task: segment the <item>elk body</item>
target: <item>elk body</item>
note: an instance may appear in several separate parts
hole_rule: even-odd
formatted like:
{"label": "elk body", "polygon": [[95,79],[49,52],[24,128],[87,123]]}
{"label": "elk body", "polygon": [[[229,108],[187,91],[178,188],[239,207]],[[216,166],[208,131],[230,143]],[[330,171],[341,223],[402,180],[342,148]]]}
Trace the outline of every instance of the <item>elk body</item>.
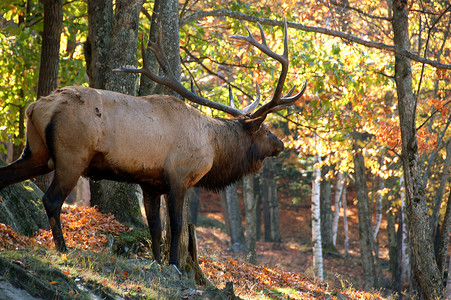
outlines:
{"label": "elk body", "polygon": [[[262,30],[263,43],[259,43],[251,36],[237,38],[246,40],[282,63],[281,77],[272,100],[253,112],[220,105],[219,109],[234,115],[232,119],[210,118],[183,101],[171,96],[158,95],[135,97],[113,92],[83,87],[69,87],[63,88],[31,104],[27,109],[27,143],[21,158],[7,167],[0,168],[0,190],[6,186],[55,170],[54,179],[44,195],[43,201],[52,231],[56,248],[60,251],[66,251],[60,220],[60,213],[63,202],[76,184],[80,176],[136,183],[143,189],[143,201],[151,235],[152,249],[155,259],[160,263],[161,222],[159,212],[161,194],[167,194],[172,238],[169,263],[178,266],[178,247],[182,224],[182,212],[185,193],[190,187],[197,186],[217,191],[243,177],[260,169],[265,158],[278,155],[284,148],[283,143],[262,124],[267,114],[291,105],[300,98],[306,87],[297,95],[280,97],[288,64],[286,31],[284,56],[279,56],[267,48]],[[218,104],[199,97],[187,90],[179,82],[175,82],[159,42],[153,45],[153,50],[165,74],[163,78],[150,72],[145,66],[141,69],[120,69],[116,71],[143,73],[152,79],[173,89],[186,98],[200,104],[218,108]],[[257,106],[257,100],[250,108]]]}

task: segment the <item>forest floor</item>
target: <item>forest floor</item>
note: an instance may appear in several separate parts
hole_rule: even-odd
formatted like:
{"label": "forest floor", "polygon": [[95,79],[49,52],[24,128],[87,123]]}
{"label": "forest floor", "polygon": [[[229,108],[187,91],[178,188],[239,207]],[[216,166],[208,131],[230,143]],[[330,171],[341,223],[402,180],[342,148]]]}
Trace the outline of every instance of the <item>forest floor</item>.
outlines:
{"label": "forest floor", "polygon": [[[313,256],[311,238],[311,212],[310,203],[294,204],[291,199],[279,199],[279,214],[282,243],[278,244],[263,241],[263,236],[256,246],[257,260],[257,265],[265,265],[282,271],[303,274],[313,277]],[[344,245],[343,214],[341,210],[337,239],[337,249],[324,252],[324,280],[330,288],[343,290],[350,289],[363,289],[363,270],[361,265],[358,234],[358,214],[357,207],[348,202],[349,254],[345,256]],[[230,248],[230,238],[224,231],[217,228],[197,227],[197,236],[199,243],[199,252],[201,256],[215,257],[222,260],[229,258],[242,262],[246,261],[243,254],[234,254]],[[203,192],[200,200],[199,214],[208,218],[224,222],[220,201],[216,194]],[[389,283],[387,239],[386,223],[383,219],[378,237],[379,248],[378,261],[378,271]],[[241,203],[242,220],[244,225],[244,204]],[[224,286],[223,282],[218,286]],[[352,199],[352,195],[347,198]]]}
{"label": "forest floor", "polygon": [[[111,237],[131,230],[115,220],[113,216],[101,214],[94,208],[63,206],[62,221],[67,244],[70,249],[67,254],[59,254],[54,250],[51,232],[44,230],[32,237],[19,236],[8,225],[0,224],[0,293],[18,292],[16,288],[28,291],[27,297],[20,294],[4,299],[36,299],[32,297],[48,299],[183,299],[232,299],[227,283],[232,281],[235,295],[243,299],[386,299],[380,291],[360,291],[362,274],[358,252],[357,219],[354,208],[349,209],[350,255],[345,258],[341,250],[336,254],[326,255],[324,261],[325,282],[321,282],[313,278],[310,223],[310,208],[306,204],[295,205],[289,200],[281,200],[279,211],[282,242],[276,247],[270,243],[258,241],[257,246],[257,265],[245,263],[244,254],[237,255],[230,252],[229,239],[226,233],[217,227],[198,225],[197,232],[200,264],[203,270],[217,288],[198,286],[186,276],[181,276],[170,267],[162,267],[152,261],[149,248],[144,245],[135,255],[119,256],[112,253]],[[218,195],[202,193],[199,215],[223,222]],[[342,249],[343,235],[338,236],[338,249]]]}

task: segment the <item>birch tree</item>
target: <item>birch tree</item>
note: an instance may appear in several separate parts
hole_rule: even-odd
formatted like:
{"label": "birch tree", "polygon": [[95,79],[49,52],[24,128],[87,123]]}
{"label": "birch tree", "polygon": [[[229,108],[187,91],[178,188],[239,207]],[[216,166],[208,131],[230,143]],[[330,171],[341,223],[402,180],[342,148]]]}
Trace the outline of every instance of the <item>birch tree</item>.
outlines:
{"label": "birch tree", "polygon": [[313,171],[312,188],[312,196],[311,200],[312,212],[312,231],[313,253],[313,266],[315,275],[319,280],[323,280],[323,261],[322,250],[321,231],[321,227],[320,196],[321,170],[318,165],[321,161],[319,154],[315,154],[315,163]]}

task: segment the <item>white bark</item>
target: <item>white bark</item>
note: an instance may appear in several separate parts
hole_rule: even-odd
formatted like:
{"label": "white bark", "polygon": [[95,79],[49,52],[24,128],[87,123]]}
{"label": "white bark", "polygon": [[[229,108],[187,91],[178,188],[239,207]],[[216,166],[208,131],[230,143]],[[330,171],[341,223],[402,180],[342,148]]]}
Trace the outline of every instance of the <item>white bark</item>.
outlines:
{"label": "white bark", "polygon": [[[320,192],[321,172],[318,167],[314,167],[313,173],[312,188],[312,228],[313,250],[313,266],[315,275],[319,280],[323,280],[323,268],[322,245],[321,237],[320,202]],[[316,154],[315,161],[317,164],[321,161],[319,154]]]}
{"label": "white bark", "polygon": [[345,181],[344,186],[342,200],[343,212],[344,232],[344,242],[345,254],[346,256],[349,255],[349,236],[348,225],[347,210],[346,191],[346,183]]}

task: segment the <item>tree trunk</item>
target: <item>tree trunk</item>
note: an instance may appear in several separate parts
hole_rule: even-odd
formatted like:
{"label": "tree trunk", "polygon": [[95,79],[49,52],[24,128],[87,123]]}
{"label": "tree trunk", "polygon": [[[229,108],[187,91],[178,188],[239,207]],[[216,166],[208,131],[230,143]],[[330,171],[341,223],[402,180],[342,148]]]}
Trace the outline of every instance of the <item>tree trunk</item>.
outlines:
{"label": "tree trunk", "polygon": [[373,241],[376,241],[379,231],[382,219],[382,191],[384,188],[384,180],[382,177],[378,177],[378,184],[376,194],[376,214],[375,221],[373,225],[372,234]]}
{"label": "tree trunk", "polygon": [[226,188],[224,193],[227,205],[228,222],[230,225],[230,233],[232,249],[233,253],[245,252],[245,240],[243,228],[241,221],[240,209],[238,200],[237,189],[237,184],[232,184]]}
{"label": "tree trunk", "polygon": [[268,157],[264,162],[261,174],[262,174],[262,189],[264,208],[265,234],[265,241],[271,241],[275,243],[281,243],[281,238],[279,220],[278,200],[277,189],[277,184],[275,179],[273,159]]}
{"label": "tree trunk", "polygon": [[449,259],[448,274],[446,286],[446,292],[445,299],[451,299],[451,277],[449,269],[450,271],[451,269],[451,255],[450,253]]}
{"label": "tree trunk", "polygon": [[254,180],[253,175],[244,177],[243,190],[244,199],[246,210],[246,236],[245,240],[246,244],[246,260],[254,265],[256,262],[256,200],[254,194]]}
{"label": "tree trunk", "polygon": [[335,248],[336,244],[338,228],[340,210],[343,196],[343,192],[345,188],[345,182],[347,175],[345,177],[345,174],[341,172],[338,172],[335,188],[334,203],[334,209],[332,225],[332,243]]}
{"label": "tree trunk", "polygon": [[[444,276],[446,262],[446,258],[448,251],[448,247],[450,239],[451,229],[451,191],[449,194],[446,211],[442,225],[442,230],[440,236],[437,257],[437,263],[442,279]],[[451,270],[448,268],[448,281],[451,276]]]}
{"label": "tree trunk", "polygon": [[[321,171],[318,167],[314,167],[313,171],[312,190],[311,207],[312,205],[312,232],[313,254],[313,265],[315,277],[322,281],[323,279],[323,258],[322,253],[321,230],[321,215],[320,204],[321,206],[320,197]],[[315,165],[321,161],[320,156],[316,153],[315,160]]]}
{"label": "tree trunk", "polygon": [[188,197],[188,208],[189,206],[188,213],[188,224],[192,224],[197,225],[197,220],[199,203],[200,199],[200,189],[196,187],[192,187],[194,188],[189,189],[187,193]]}
{"label": "tree trunk", "polygon": [[106,62],[110,47],[114,16],[113,9],[113,4],[111,0],[107,1],[103,0],[88,0],[88,37],[84,47],[84,51],[87,68],[87,72],[89,79],[89,83],[90,87],[101,89],[105,89],[105,76],[108,71]]}
{"label": "tree trunk", "polygon": [[[63,0],[44,0],[44,25],[42,38],[39,75],[37,89],[37,99],[43,96],[47,96],[57,88],[59,65],[59,55],[61,35],[63,24]],[[33,180],[42,191],[46,191],[50,184],[51,174],[40,176]]]}
{"label": "tree trunk", "polygon": [[409,229],[409,225],[407,217],[405,189],[404,176],[401,176],[400,181],[400,190],[401,212],[401,228],[400,226],[401,234],[401,287],[409,287],[411,290],[411,279],[410,256]]}
{"label": "tree trunk", "polygon": [[[395,220],[394,210],[392,209],[392,205],[393,205],[389,199],[383,202],[383,208],[386,213],[387,225],[388,243],[387,247],[389,252],[389,269],[392,276],[391,289],[398,293],[402,292],[401,291],[401,286],[399,256],[399,251]],[[387,188],[392,190],[395,185],[397,185],[396,178],[392,176],[387,179]]]}
{"label": "tree trunk", "polygon": [[[418,147],[416,133],[416,113],[417,101],[414,97],[412,83],[412,71],[409,58],[399,55],[395,55],[395,78],[398,100],[398,109],[401,132],[401,140],[402,152],[401,157],[403,164],[406,189],[407,209],[409,221],[415,276],[421,288],[423,296],[427,299],[443,299],[444,295],[442,280],[434,255],[432,239],[432,231],[430,227],[426,195],[420,172]],[[393,9],[393,16],[392,23],[394,35],[394,46],[410,52],[410,44],[408,24],[408,16],[409,8],[407,0],[392,1]]]}
{"label": "tree trunk", "polygon": [[366,176],[366,171],[364,159],[361,148],[357,144],[363,140],[362,134],[354,133],[355,139],[353,144],[354,158],[355,184],[356,184],[359,215],[359,238],[362,264],[364,275],[364,279],[365,289],[376,288],[377,282],[375,268],[372,252],[371,223],[369,212],[369,205],[368,192]]}
{"label": "tree trunk", "polygon": [[[87,64],[90,76],[90,83],[100,85],[95,87],[132,95],[136,94],[137,74],[129,75],[112,72],[112,69],[125,65],[136,65],[136,56],[139,16],[142,0],[121,0],[116,2],[113,24],[111,21],[112,5],[102,2],[90,1],[88,8],[88,17],[90,21],[89,38],[91,48],[89,60]],[[144,225],[139,204],[139,198],[137,194],[138,186],[105,180],[100,182],[91,182],[91,205],[97,205],[102,213],[112,213],[122,223],[134,226],[143,227]],[[111,37],[101,37],[97,35],[111,33]],[[98,20],[106,20],[105,24]],[[101,49],[102,45],[109,49]],[[97,67],[103,71],[98,73]]]}
{"label": "tree trunk", "polygon": [[344,185],[342,201],[343,210],[343,214],[344,234],[344,241],[345,255],[348,256],[349,254],[349,232],[348,227],[347,208],[347,200],[346,193],[347,195],[346,184],[346,180],[344,184]]}
{"label": "tree trunk", "polygon": [[320,195],[320,199],[321,223],[321,237],[323,249],[326,248],[333,248],[332,222],[332,211],[331,209],[332,205],[332,201],[331,184],[330,180],[326,178],[326,175],[329,171],[330,167],[324,166],[321,170]]}
{"label": "tree trunk", "polygon": [[435,199],[435,203],[432,214],[431,219],[431,228],[435,229],[437,227],[439,216],[440,208],[442,204],[443,198],[445,192],[448,179],[449,179],[451,162],[451,140],[448,140],[446,148],[446,156],[445,160],[443,164],[443,171],[440,180],[440,185],[436,192]]}
{"label": "tree trunk", "polygon": [[63,0],[44,0],[44,25],[42,40],[40,64],[37,92],[37,99],[43,96],[47,96],[56,89],[59,67],[59,60],[60,40],[63,24]]}

